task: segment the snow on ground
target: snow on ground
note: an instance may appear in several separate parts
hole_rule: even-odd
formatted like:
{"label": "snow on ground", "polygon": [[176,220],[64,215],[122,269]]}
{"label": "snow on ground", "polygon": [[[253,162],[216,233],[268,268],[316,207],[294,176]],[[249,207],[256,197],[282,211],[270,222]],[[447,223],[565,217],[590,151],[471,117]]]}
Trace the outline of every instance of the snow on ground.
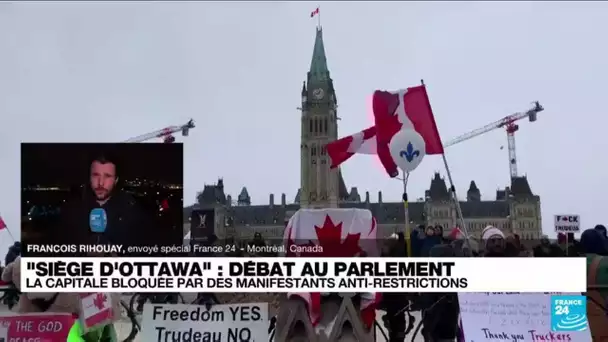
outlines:
{"label": "snow on ground", "polygon": [[[129,334],[132,328],[132,324],[126,316],[115,325],[118,333],[119,341],[123,341]],[[378,342],[387,342],[384,338],[381,332],[377,329],[376,340]],[[377,313],[377,321],[384,327],[382,320],[382,316],[385,312],[379,311]],[[420,312],[413,312],[412,314],[416,319],[416,326],[420,321]],[[0,313],[5,313],[9,312],[8,307],[0,304]],[[126,295],[121,299],[128,305],[131,296]],[[424,342],[423,338],[418,334],[413,342]],[[139,333],[133,342],[143,342]],[[411,334],[405,340],[409,342],[411,339]],[[185,297],[189,297],[189,294],[184,294]],[[188,298],[185,298],[186,302],[188,302]],[[386,334],[386,329],[384,329],[384,330]]]}

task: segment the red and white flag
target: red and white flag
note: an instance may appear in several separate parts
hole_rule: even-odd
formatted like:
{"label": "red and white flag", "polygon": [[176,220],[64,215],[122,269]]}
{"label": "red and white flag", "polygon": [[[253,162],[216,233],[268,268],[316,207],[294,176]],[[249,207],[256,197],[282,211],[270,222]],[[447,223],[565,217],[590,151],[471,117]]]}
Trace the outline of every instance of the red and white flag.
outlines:
{"label": "red and white flag", "polygon": [[320,10],[318,6],[314,11],[311,12],[310,17],[312,18],[319,14],[320,12]]}
{"label": "red and white flag", "polygon": [[85,293],[80,295],[81,306],[80,311],[80,317],[83,328],[86,331],[111,323],[115,318],[112,303],[112,298],[110,294],[102,293]]}
{"label": "red and white flag", "polygon": [[[379,252],[376,239],[377,233],[376,221],[369,210],[359,209],[300,209],[291,217],[285,230],[285,240],[287,244],[287,257],[351,257],[366,256],[375,257],[379,256]],[[363,293],[361,297],[361,316],[364,324],[368,327],[372,327],[375,319],[375,313],[380,301],[380,294],[372,293]],[[321,301],[322,295],[318,293],[288,293],[289,297],[299,297],[306,302],[311,322],[315,325],[319,323],[321,318]],[[302,246],[300,254],[291,252],[293,245]],[[318,249],[312,248],[315,246],[323,247]]]}
{"label": "red and white flag", "polygon": [[331,168],[337,167],[345,161],[355,154],[377,154],[376,131],[376,127],[374,126],[352,135],[339,139],[328,144],[326,147],[327,152],[331,160]]}
{"label": "red and white flag", "polygon": [[421,85],[393,92],[383,91],[374,91],[372,103],[375,122],[374,126],[356,134],[332,142],[327,145],[327,151],[332,161],[331,166],[336,167],[355,154],[377,154],[382,164],[389,176],[394,177],[398,175],[398,169],[390,154],[389,145],[393,136],[403,128],[415,129],[423,138],[425,142],[426,154],[444,154],[443,146],[438,131],[425,86]]}

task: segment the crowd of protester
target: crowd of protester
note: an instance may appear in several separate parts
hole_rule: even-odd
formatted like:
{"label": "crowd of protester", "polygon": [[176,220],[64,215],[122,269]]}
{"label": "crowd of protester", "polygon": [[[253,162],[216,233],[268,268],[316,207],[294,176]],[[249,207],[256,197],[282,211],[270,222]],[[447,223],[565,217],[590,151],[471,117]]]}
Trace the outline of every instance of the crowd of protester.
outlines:
{"label": "crowd of protester", "polygon": [[[517,233],[506,234],[498,228],[489,226],[484,229],[480,239],[466,238],[458,227],[445,234],[442,226],[420,226],[413,230],[410,236],[411,256],[416,257],[563,257],[595,255],[608,256],[608,236],[606,227],[601,224],[584,231],[578,241],[574,238],[574,234],[559,234],[557,240],[552,242],[546,235],[536,241],[523,241]],[[384,320],[389,329],[389,342],[403,342],[411,329],[413,316],[406,314],[404,308],[414,311],[422,311],[422,334],[426,341],[461,341],[462,332],[459,326],[459,309],[457,293],[428,293],[422,294],[400,293],[383,294],[383,308],[387,311]],[[407,251],[404,234],[395,234],[383,252],[384,255],[394,257],[405,257],[410,255]]]}

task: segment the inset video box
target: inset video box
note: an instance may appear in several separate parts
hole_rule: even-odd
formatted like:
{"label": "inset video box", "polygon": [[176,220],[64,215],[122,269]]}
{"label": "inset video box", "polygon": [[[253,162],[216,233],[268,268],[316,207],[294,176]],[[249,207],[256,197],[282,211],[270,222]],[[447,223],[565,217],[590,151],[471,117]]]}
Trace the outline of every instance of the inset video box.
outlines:
{"label": "inset video box", "polygon": [[183,145],[178,143],[23,143],[21,147],[22,194],[21,199],[22,219],[21,223],[22,249],[23,257],[35,257],[172,256],[183,244]]}

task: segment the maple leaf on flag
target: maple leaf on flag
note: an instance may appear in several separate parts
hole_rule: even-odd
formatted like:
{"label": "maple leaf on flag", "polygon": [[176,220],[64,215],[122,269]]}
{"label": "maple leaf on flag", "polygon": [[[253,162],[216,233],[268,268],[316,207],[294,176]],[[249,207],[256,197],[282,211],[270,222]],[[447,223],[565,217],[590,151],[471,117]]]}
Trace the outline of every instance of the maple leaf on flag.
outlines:
{"label": "maple leaf on flag", "polygon": [[[306,244],[300,245],[298,244],[291,238],[292,234],[292,226],[289,226],[288,234],[287,249],[286,256],[297,256],[298,253],[292,252],[292,251],[290,247],[296,245],[294,246],[303,247],[312,247],[316,246],[316,244],[310,240]],[[305,253],[299,253],[299,256],[319,256],[319,253],[303,252]],[[306,248],[302,249],[306,251]]]}
{"label": "maple leaf on flag", "polygon": [[342,242],[342,222],[335,224],[327,214],[322,227],[314,226],[319,242],[319,246],[321,246],[323,250],[320,254],[324,257],[353,257],[362,252],[359,242],[361,234],[360,233],[352,234],[347,234],[344,240]]}
{"label": "maple leaf on flag", "polygon": [[105,306],[105,302],[107,301],[107,297],[106,295],[102,293],[98,293],[95,297],[93,301],[93,305],[99,310],[102,310]]}
{"label": "maple leaf on flag", "polygon": [[[335,225],[329,215],[326,215],[324,222],[322,226],[314,226],[317,237],[318,244],[310,240],[305,244],[297,244],[291,237],[293,227],[289,226],[288,239],[288,249],[287,256],[296,256],[296,253],[290,251],[290,247],[294,245],[300,247],[300,253],[297,253],[299,257],[352,257],[361,255],[364,252],[359,244],[361,233],[349,234],[342,241],[342,221]],[[315,251],[311,248],[307,249],[306,247],[314,247],[319,245],[322,251]]]}

